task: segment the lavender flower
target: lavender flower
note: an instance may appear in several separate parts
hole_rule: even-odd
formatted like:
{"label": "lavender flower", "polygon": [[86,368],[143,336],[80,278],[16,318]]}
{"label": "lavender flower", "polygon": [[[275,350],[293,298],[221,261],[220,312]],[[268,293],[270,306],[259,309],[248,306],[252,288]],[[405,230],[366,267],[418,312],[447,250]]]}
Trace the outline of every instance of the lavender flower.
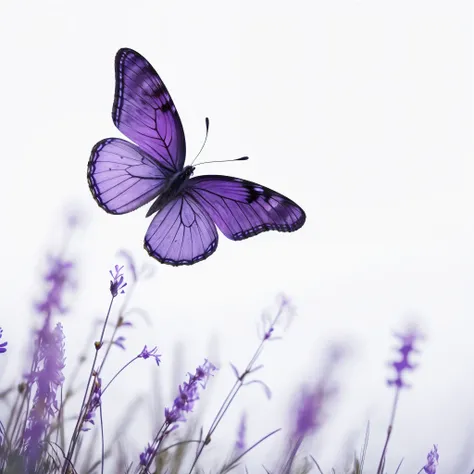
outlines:
{"label": "lavender flower", "polygon": [[244,451],[246,448],[246,417],[245,412],[241,417],[240,421],[237,434],[237,438],[236,442],[235,447],[237,451]]}
{"label": "lavender flower", "polygon": [[125,346],[124,343],[126,340],[127,339],[123,336],[119,336],[119,337],[112,341],[112,345],[113,344],[124,350],[125,350]]}
{"label": "lavender flower", "polygon": [[145,466],[150,462],[153,455],[153,451],[154,451],[151,445],[149,443],[142,453],[141,452],[139,457],[140,461],[140,465]]}
{"label": "lavender flower", "polygon": [[142,351],[138,356],[138,358],[140,358],[147,359],[151,357],[155,359],[156,364],[159,366],[160,362],[159,356],[160,358],[161,356],[160,354],[156,354],[157,350],[157,349],[156,345],[153,349],[149,350],[148,350],[146,345],[145,345]]}
{"label": "lavender flower", "polygon": [[403,373],[407,370],[413,370],[416,366],[409,362],[409,355],[413,352],[419,352],[413,347],[417,339],[422,339],[422,335],[417,331],[416,326],[408,327],[405,333],[394,333],[394,336],[401,340],[401,347],[397,348],[402,358],[398,361],[395,361],[389,364],[395,369],[396,373],[395,378],[387,380],[388,385],[396,387],[390,420],[387,431],[387,434],[377,470],[377,474],[382,474],[385,464],[386,455],[393,427],[401,389],[410,387],[402,378]]}
{"label": "lavender flower", "polygon": [[317,386],[313,389],[306,387],[302,388],[299,398],[299,405],[297,408],[296,421],[294,431],[295,438],[302,438],[309,434],[318,430],[322,424],[322,411],[325,399],[325,391],[323,386]]}
{"label": "lavender flower", "polygon": [[427,462],[423,469],[426,474],[436,474],[436,470],[438,465],[439,457],[438,451],[437,449],[437,445],[433,445],[433,449],[428,453],[427,458]]}
{"label": "lavender flower", "polygon": [[418,352],[414,347],[415,342],[422,337],[415,328],[409,328],[405,334],[395,333],[394,336],[401,340],[402,346],[397,350],[401,355],[401,360],[392,362],[390,365],[396,370],[396,378],[387,380],[388,385],[391,386],[395,385],[398,389],[410,387],[401,379],[405,370],[412,370],[417,366],[409,363],[409,356],[411,352]]}
{"label": "lavender flower", "polygon": [[126,281],[124,284],[124,277],[122,273],[120,273],[124,267],[122,266],[115,265],[115,273],[109,271],[110,275],[112,276],[112,280],[110,282],[110,290],[112,297],[116,297],[120,291],[122,294],[126,292],[122,289],[127,285]]}
{"label": "lavender flower", "polygon": [[65,261],[58,257],[49,257],[50,262],[50,266],[49,270],[44,277],[45,281],[50,287],[44,300],[35,305],[37,310],[41,313],[49,315],[55,310],[62,314],[67,312],[67,308],[63,305],[62,298],[65,287],[74,285],[71,279],[71,271],[73,268],[73,263],[69,261]]}
{"label": "lavender flower", "polygon": [[333,345],[328,350],[328,359],[317,382],[313,387],[307,386],[303,386],[298,399],[299,402],[296,408],[296,416],[293,436],[296,440],[300,439],[319,430],[324,421],[324,408],[331,398],[335,396],[338,388],[333,381],[333,373],[345,354],[345,349],[340,345]]}
{"label": "lavender flower", "polygon": [[175,398],[173,406],[171,409],[165,408],[165,419],[168,424],[172,424],[178,421],[185,421],[184,413],[191,412],[194,406],[194,402],[198,400],[198,382],[202,388],[205,388],[208,379],[216,369],[216,367],[206,359],[202,366],[198,366],[194,375],[188,374],[189,378],[189,382],[184,382],[182,386],[179,386],[179,395]]}
{"label": "lavender flower", "polygon": [[[165,407],[165,422],[157,434],[152,444],[148,444],[139,457],[141,466],[149,467],[157,453],[161,442],[165,436],[178,427],[177,421],[186,421],[184,414],[192,411],[195,401],[199,400],[198,393],[198,387],[199,385],[204,389],[209,378],[217,368],[206,359],[202,365],[197,367],[194,375],[188,373],[189,381],[179,386],[179,395],[175,398],[174,403],[171,409]],[[156,347],[151,351],[147,351],[146,346],[140,355],[144,354],[146,358],[150,356],[157,357],[151,353],[156,351]],[[143,470],[139,472],[149,472]]]}
{"label": "lavender flower", "polygon": [[[92,392],[90,396],[90,400],[88,405],[87,410],[84,416],[84,426],[87,422],[94,426],[95,422],[94,419],[96,410],[100,406],[101,402],[102,390],[102,381],[100,377],[95,377],[92,388]],[[90,431],[91,427],[82,426],[82,431]]]}
{"label": "lavender flower", "polygon": [[261,317],[261,325],[259,328],[259,336],[262,342],[269,340],[276,340],[281,339],[281,336],[275,336],[274,334],[276,327],[282,323],[281,317],[285,314],[287,321],[287,325],[289,324],[294,313],[294,310],[289,299],[284,295],[280,295],[279,300],[279,307],[276,316],[272,317],[266,312],[263,313]]}
{"label": "lavender flower", "polygon": [[[7,351],[6,347],[8,344],[8,342],[6,341],[2,343],[0,343],[0,353],[5,353]],[[0,339],[2,338],[3,334],[3,330],[4,329],[0,328]]]}
{"label": "lavender flower", "polygon": [[47,432],[51,419],[58,411],[56,395],[64,380],[62,371],[65,366],[64,345],[64,336],[62,326],[59,322],[54,329],[50,331],[48,319],[45,326],[37,332],[37,359],[36,368],[27,377],[29,382],[36,385],[36,391],[32,408],[29,413],[24,438],[27,470],[32,473],[41,456],[42,450],[41,443]]}

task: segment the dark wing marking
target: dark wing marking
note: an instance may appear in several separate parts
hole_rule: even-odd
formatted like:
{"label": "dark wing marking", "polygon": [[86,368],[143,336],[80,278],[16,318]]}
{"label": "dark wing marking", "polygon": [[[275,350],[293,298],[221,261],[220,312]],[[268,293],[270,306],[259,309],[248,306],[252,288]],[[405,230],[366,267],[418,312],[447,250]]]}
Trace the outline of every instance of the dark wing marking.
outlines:
{"label": "dark wing marking", "polygon": [[195,198],[208,213],[225,236],[233,240],[242,240],[266,231],[273,230],[284,232],[293,232],[302,227],[306,218],[305,214],[302,208],[286,197],[270,189],[253,182],[231,177],[215,175],[206,175],[190,179],[185,192]]}
{"label": "dark wing marking", "polygon": [[183,128],[176,108],[163,82],[149,62],[137,52],[127,48],[118,50],[115,60],[116,86],[112,115],[114,123],[120,131],[166,167],[175,172],[181,170],[184,164],[186,148]]}

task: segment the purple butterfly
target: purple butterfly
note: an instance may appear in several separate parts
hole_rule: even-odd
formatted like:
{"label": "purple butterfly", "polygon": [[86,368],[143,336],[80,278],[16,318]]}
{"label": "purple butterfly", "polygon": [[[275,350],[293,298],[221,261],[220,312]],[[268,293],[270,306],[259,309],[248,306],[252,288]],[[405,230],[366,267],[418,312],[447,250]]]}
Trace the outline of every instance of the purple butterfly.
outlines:
{"label": "purple butterfly", "polygon": [[217,175],[205,175],[190,179],[195,167],[184,166],[186,147],[183,128],[174,104],[166,87],[154,69],[145,58],[133,50],[125,48],[118,51],[115,61],[116,85],[112,117],[117,128],[137,145],[118,138],[108,138],[97,143],[92,150],[88,166],[88,183],[95,200],[109,214],[125,214],[155,200],[146,216],[156,213],[146,233],[144,246],[150,255],[162,263],[176,266],[193,264],[209,257],[217,249],[218,239],[216,225],[225,236],[232,240],[242,240],[269,230],[292,232],[302,227],[306,218],[303,209],[286,197],[259,184],[236,178]]}

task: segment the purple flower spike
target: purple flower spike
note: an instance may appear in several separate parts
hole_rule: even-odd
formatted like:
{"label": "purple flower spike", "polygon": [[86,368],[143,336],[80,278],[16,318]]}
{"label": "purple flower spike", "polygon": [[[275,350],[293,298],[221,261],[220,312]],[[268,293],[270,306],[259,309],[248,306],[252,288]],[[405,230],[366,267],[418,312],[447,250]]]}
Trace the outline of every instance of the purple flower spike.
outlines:
{"label": "purple flower spike", "polygon": [[195,376],[188,373],[188,375],[190,378],[190,383],[198,382],[199,381],[203,389],[206,387],[209,377],[213,375],[213,372],[218,369],[211,363],[206,358],[203,365],[196,368]]}
{"label": "purple flower spike", "polygon": [[432,450],[428,453],[427,458],[427,462],[423,469],[426,474],[436,474],[436,470],[438,465],[439,457],[438,451],[437,449],[437,445],[434,445]]}
{"label": "purple flower spike", "polygon": [[296,438],[301,438],[309,434],[317,431],[321,427],[322,423],[321,414],[322,416],[322,410],[325,398],[325,393],[323,387],[318,387],[314,390],[304,387],[301,392],[300,397],[300,403],[297,412],[295,431]]}
{"label": "purple flower spike", "polygon": [[[102,388],[102,382],[100,377],[96,377],[93,383],[92,393],[86,414],[84,416],[84,424],[89,423],[93,426],[95,424],[94,419],[96,410],[100,406],[101,402]],[[84,426],[81,431],[88,431],[92,428]]]}
{"label": "purple flower spike", "polygon": [[412,370],[417,366],[409,363],[409,355],[413,352],[419,352],[415,349],[414,345],[417,340],[422,338],[421,334],[414,328],[409,328],[405,334],[395,333],[394,335],[400,340],[402,345],[398,349],[398,351],[401,355],[401,360],[392,362],[390,365],[396,370],[396,378],[387,380],[388,385],[394,385],[398,388],[407,388],[410,386],[404,382],[402,378],[404,371],[408,370]]}
{"label": "purple flower spike", "polygon": [[68,286],[73,287],[74,285],[71,279],[71,271],[73,268],[73,263],[68,261],[64,261],[59,258],[50,257],[50,267],[44,278],[44,280],[50,287],[43,302],[36,303],[36,309],[41,313],[51,314],[55,310],[62,314],[67,312],[67,308],[63,304],[62,300],[64,289]]}
{"label": "purple flower spike", "polygon": [[295,408],[296,413],[293,437],[298,440],[302,440],[306,436],[316,433],[321,427],[326,419],[325,410],[330,401],[336,396],[338,389],[338,385],[335,381],[334,373],[343,360],[347,353],[347,349],[339,344],[334,344],[327,349],[327,360],[317,381],[313,386],[306,385],[302,387],[299,395],[298,402]]}
{"label": "purple flower spike", "polygon": [[50,423],[51,418],[58,412],[57,399],[57,393],[64,380],[62,371],[65,366],[64,345],[64,337],[62,326],[59,322],[53,331],[46,326],[37,332],[38,342],[36,369],[26,377],[30,383],[37,385],[32,408],[29,413],[24,437],[27,468],[27,472],[34,472],[34,467],[40,458],[43,449],[42,442]]}
{"label": "purple flower spike", "polygon": [[247,428],[246,421],[246,417],[245,413],[244,413],[241,418],[239,425],[237,434],[237,438],[235,448],[236,446],[237,451],[244,451],[246,448],[246,434]]}
{"label": "purple flower spike", "polygon": [[139,457],[140,461],[140,465],[145,466],[147,465],[150,460],[150,458],[153,454],[153,450],[154,451],[150,444],[148,444],[144,451],[141,453]]}
{"label": "purple flower spike", "polygon": [[112,278],[110,282],[110,290],[112,297],[116,297],[120,291],[121,295],[126,292],[122,289],[128,284],[124,281],[124,277],[121,272],[124,267],[122,266],[115,265],[115,273],[109,271]]}
{"label": "purple flower spike", "polygon": [[198,366],[194,375],[188,374],[189,378],[189,382],[184,382],[182,386],[179,386],[179,394],[176,398],[171,409],[165,409],[165,419],[168,424],[172,424],[178,421],[185,421],[184,413],[191,412],[194,406],[194,402],[198,400],[198,382],[204,390],[206,386],[207,381],[216,369],[216,367],[206,359],[202,366]]}
{"label": "purple flower spike", "polygon": [[[199,400],[198,393],[198,386],[205,388],[207,380],[217,368],[206,359],[203,365],[197,367],[194,375],[188,373],[190,380],[179,387],[179,394],[175,399],[171,409],[165,408],[164,414],[165,416],[165,423],[155,437],[152,445],[148,444],[144,451],[140,455],[140,465],[149,467],[157,453],[160,445],[165,436],[178,428],[177,422],[182,421],[186,421],[184,414],[192,411],[195,401]],[[148,358],[149,357],[155,357],[156,347],[149,352],[145,346],[142,352],[138,357]]]}
{"label": "purple flower spike", "polygon": [[151,357],[155,359],[156,364],[159,365],[161,360],[158,358],[162,356],[160,354],[156,354],[157,350],[157,349],[156,345],[153,349],[149,350],[148,350],[146,345],[145,345],[142,351],[138,356],[138,358],[140,358],[147,359]]}
{"label": "purple flower spike", "polygon": [[[8,344],[8,342],[6,341],[2,343],[0,343],[0,353],[5,353],[7,351],[6,347]],[[2,338],[3,334],[3,330],[4,329],[0,328],[0,339]]]}

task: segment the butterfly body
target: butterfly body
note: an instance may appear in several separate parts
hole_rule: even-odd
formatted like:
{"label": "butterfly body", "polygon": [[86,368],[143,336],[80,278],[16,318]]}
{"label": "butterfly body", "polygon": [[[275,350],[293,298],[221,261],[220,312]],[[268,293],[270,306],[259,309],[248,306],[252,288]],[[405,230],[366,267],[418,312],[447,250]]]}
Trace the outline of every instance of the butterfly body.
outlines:
{"label": "butterfly body", "polygon": [[194,171],[195,167],[187,165],[183,170],[172,175],[169,181],[166,186],[161,193],[154,202],[148,211],[146,217],[150,216],[161,209],[165,205],[170,201],[178,196],[182,193],[183,189],[186,185],[186,183],[192,175]]}
{"label": "butterfly body", "polygon": [[144,247],[152,257],[163,263],[175,266],[194,264],[207,258],[216,250],[218,242],[217,226],[226,237],[232,240],[242,240],[266,231],[292,232],[302,227],[306,218],[303,209],[286,197],[264,186],[242,179],[218,175],[192,176],[195,169],[192,165],[184,166],[186,147],[183,128],[175,106],[166,87],[150,63],[136,51],[126,48],[118,51],[115,62],[116,84],[112,118],[118,129],[135,143],[116,138],[103,139],[93,147],[88,165],[88,183],[93,196],[101,208],[112,214],[128,213],[152,201],[147,217],[155,214],[145,236]]}

